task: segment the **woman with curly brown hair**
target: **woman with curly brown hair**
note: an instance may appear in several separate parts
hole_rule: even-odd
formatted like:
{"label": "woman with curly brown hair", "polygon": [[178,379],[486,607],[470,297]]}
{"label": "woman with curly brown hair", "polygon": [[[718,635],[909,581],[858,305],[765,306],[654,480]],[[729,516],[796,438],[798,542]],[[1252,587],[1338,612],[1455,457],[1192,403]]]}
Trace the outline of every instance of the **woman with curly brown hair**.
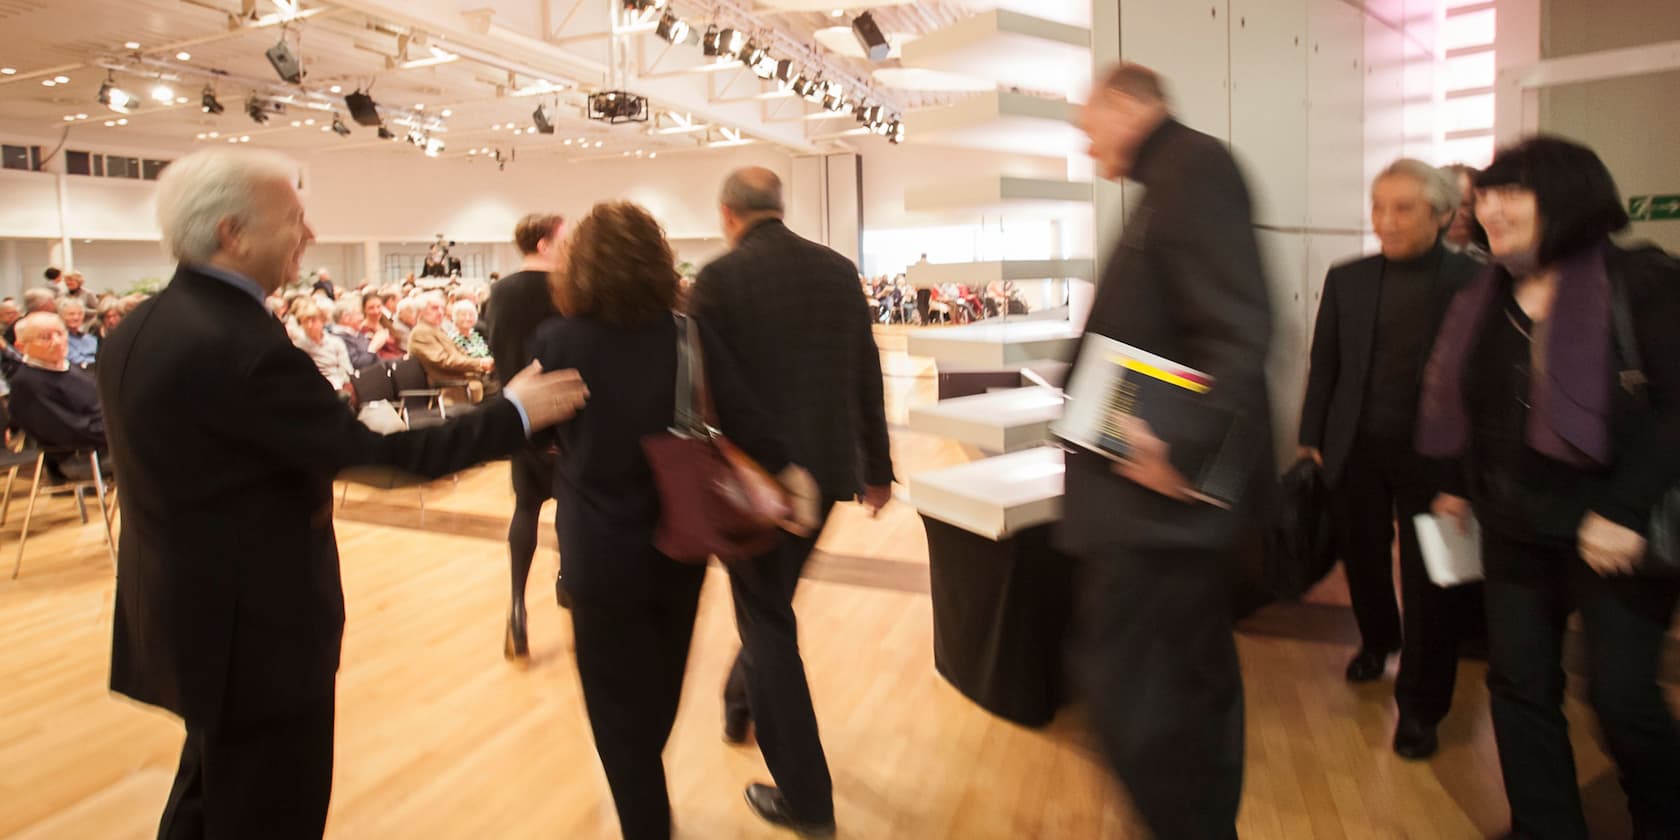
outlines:
{"label": "woman with curly brown hair", "polygon": [[[575,368],[591,385],[590,407],[556,429],[560,454],[554,483],[563,583],[571,597],[575,652],[588,717],[626,839],[669,838],[672,824],[661,755],[676,715],[705,567],[676,563],[652,546],[660,509],[658,494],[640,443],[645,436],[664,433],[674,421],[679,323],[673,311],[679,280],[671,250],[657,221],[642,207],[625,201],[597,204],[575,229],[567,264],[551,275],[550,286],[563,317],[552,319],[536,332],[532,349],[545,370]],[[739,384],[732,359],[701,327],[706,379],[723,429],[735,443],[773,473],[789,467],[783,443],[773,436]]]}

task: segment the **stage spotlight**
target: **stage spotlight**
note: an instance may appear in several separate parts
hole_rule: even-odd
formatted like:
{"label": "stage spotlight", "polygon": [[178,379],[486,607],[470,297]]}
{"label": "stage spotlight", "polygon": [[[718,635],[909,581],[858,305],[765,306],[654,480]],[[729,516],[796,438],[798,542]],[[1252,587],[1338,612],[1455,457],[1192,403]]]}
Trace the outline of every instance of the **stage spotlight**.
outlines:
{"label": "stage spotlight", "polygon": [[346,137],[350,135],[351,131],[347,125],[343,122],[339,115],[335,112],[332,119],[331,130],[335,133],[342,137]]}
{"label": "stage spotlight", "polygon": [[265,124],[270,119],[269,114],[263,103],[254,98],[247,99],[246,108],[246,112],[253,122],[260,124]]}
{"label": "stage spotlight", "polygon": [[551,135],[555,133],[555,129],[546,112],[544,106],[540,105],[532,112],[532,120],[534,125],[538,132],[547,135]]}
{"label": "stage spotlight", "polygon": [[201,109],[203,113],[218,115],[224,112],[224,106],[218,101],[212,88],[207,85],[202,92],[201,101]]}
{"label": "stage spotlight", "polygon": [[359,89],[345,97],[345,103],[354,121],[365,126],[378,126],[382,124],[377,105],[370,95]]}
{"label": "stage spotlight", "polygon": [[663,15],[656,28],[656,34],[670,43],[675,44],[683,42],[688,36],[690,28],[686,22],[676,16],[673,12],[667,11]]}
{"label": "stage spotlight", "polygon": [[887,137],[890,144],[899,144],[903,141],[905,132],[903,126],[899,120],[895,118],[889,123]]}
{"label": "stage spotlight", "polygon": [[870,12],[866,11],[857,16],[852,23],[852,30],[857,41],[869,60],[876,62],[883,61],[888,57],[891,47],[874,20]]}
{"label": "stage spotlight", "polygon": [[794,64],[792,60],[788,59],[784,59],[776,62],[776,70],[775,77],[779,80],[785,82],[789,82],[793,81],[795,77]]}
{"label": "stage spotlight", "polygon": [[746,43],[741,53],[742,60],[750,66],[754,66],[767,55],[766,51],[753,40],[749,39]]}
{"label": "stage spotlight", "polygon": [[731,29],[722,29],[719,34],[717,51],[719,55],[736,59],[740,58],[744,48],[746,38],[739,30]]}
{"label": "stage spotlight", "polygon": [[399,138],[383,125],[379,125],[377,131],[377,135],[379,139],[386,140],[394,140]]}
{"label": "stage spotlight", "polygon": [[709,24],[701,39],[702,51],[704,56],[713,57],[719,55],[721,34],[716,24]]}
{"label": "stage spotlight", "polygon": [[168,104],[174,101],[175,95],[173,89],[165,84],[157,84],[151,91],[151,96],[153,100],[161,104]]}
{"label": "stage spotlight", "polygon": [[426,156],[435,158],[441,152],[445,149],[445,144],[443,140],[435,137],[428,137],[424,143],[424,148]]}
{"label": "stage spotlight", "polygon": [[768,80],[775,78],[779,63],[765,51],[760,50],[757,58],[748,63],[755,75],[761,79]]}
{"label": "stage spotlight", "polygon": [[136,97],[122,89],[117,87],[112,76],[108,77],[102,84],[97,97],[97,101],[116,113],[126,114],[132,113],[137,103]]}
{"label": "stage spotlight", "polygon": [[303,71],[300,59],[285,41],[283,32],[281,40],[265,52],[266,57],[279,77],[284,81],[293,84],[301,84],[303,77]]}

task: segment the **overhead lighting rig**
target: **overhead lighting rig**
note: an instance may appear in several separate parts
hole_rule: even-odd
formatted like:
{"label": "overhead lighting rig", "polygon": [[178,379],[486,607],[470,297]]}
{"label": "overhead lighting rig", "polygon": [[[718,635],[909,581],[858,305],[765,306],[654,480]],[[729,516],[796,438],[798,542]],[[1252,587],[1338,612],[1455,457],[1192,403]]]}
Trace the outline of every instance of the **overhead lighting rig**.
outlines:
{"label": "overhead lighting rig", "polygon": [[212,87],[207,84],[202,91],[201,100],[201,111],[206,114],[219,115],[223,113],[225,109],[223,105],[218,100]]}
{"label": "overhead lighting rig", "polygon": [[114,74],[108,73],[107,79],[103,82],[97,96],[97,101],[114,112],[127,115],[133,112],[138,102],[136,97],[116,85]]}
{"label": "overhead lighting rig", "polygon": [[649,118],[647,98],[624,91],[606,91],[588,95],[588,115],[590,119],[616,124],[627,122],[646,122]]}

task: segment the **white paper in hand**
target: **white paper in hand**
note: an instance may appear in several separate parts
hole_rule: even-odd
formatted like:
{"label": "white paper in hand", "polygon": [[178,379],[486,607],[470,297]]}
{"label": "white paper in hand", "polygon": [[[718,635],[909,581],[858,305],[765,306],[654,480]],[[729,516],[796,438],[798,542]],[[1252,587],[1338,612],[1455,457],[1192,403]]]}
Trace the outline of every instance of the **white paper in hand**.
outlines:
{"label": "white paper in hand", "polygon": [[1484,579],[1479,523],[1472,517],[1466,529],[1461,529],[1458,521],[1450,517],[1440,517],[1430,514],[1419,514],[1414,519],[1424,564],[1431,580],[1439,586],[1447,587]]}

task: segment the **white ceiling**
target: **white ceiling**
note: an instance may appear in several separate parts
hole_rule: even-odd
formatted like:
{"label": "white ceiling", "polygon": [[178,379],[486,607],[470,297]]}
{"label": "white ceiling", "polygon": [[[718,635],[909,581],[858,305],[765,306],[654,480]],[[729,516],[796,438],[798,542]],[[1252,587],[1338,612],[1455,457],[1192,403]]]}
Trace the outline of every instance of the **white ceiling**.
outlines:
{"label": "white ceiling", "polygon": [[[816,108],[797,100],[758,100],[773,85],[741,72],[692,73],[704,59],[693,45],[670,46],[647,30],[609,38],[603,26],[611,0],[482,0],[488,15],[461,14],[459,0],[302,0],[301,11],[312,16],[290,24],[287,39],[303,56],[307,75],[300,87],[282,83],[262,54],[281,37],[282,26],[264,25],[294,0],[0,0],[0,121],[69,129],[73,136],[120,144],[128,141],[208,143],[249,136],[251,144],[302,153],[420,153],[410,145],[377,140],[374,130],[351,122],[341,95],[367,86],[395,131],[399,121],[432,128],[451,157],[476,149],[589,156],[692,152],[726,137],[721,127],[794,148],[816,148],[834,130],[800,117]],[[935,87],[900,89],[867,80],[877,68],[900,68],[896,57],[875,65],[854,54],[844,40],[818,40],[817,31],[846,24],[862,8],[825,9],[823,0],[762,0],[739,8],[760,32],[809,49],[807,55],[780,55],[875,85],[871,98],[907,109],[948,104],[954,96]],[[902,42],[1008,0],[921,0],[875,7],[872,14],[891,41]],[[608,126],[581,115],[584,89],[621,86],[651,96],[659,123]],[[108,72],[119,86],[145,99],[143,106],[125,118],[95,101]],[[291,95],[287,112],[257,126],[243,111],[246,98]],[[462,57],[447,64],[400,69],[399,37],[416,32],[405,53],[410,60],[428,57],[432,45]],[[584,84],[584,88],[536,96],[509,95],[544,78]],[[719,7],[675,0],[673,7],[699,31]],[[651,128],[672,126],[666,111],[689,114],[708,131],[649,134]],[[547,105],[556,135],[527,134],[536,105]],[[226,109],[219,117],[200,112],[199,95],[208,82]],[[148,94],[161,82],[186,102],[155,103]],[[324,131],[336,110],[353,131],[348,138]],[[547,38],[533,20],[549,22]],[[1050,0],[1075,7],[1078,0]],[[303,107],[310,100],[328,110]]]}

